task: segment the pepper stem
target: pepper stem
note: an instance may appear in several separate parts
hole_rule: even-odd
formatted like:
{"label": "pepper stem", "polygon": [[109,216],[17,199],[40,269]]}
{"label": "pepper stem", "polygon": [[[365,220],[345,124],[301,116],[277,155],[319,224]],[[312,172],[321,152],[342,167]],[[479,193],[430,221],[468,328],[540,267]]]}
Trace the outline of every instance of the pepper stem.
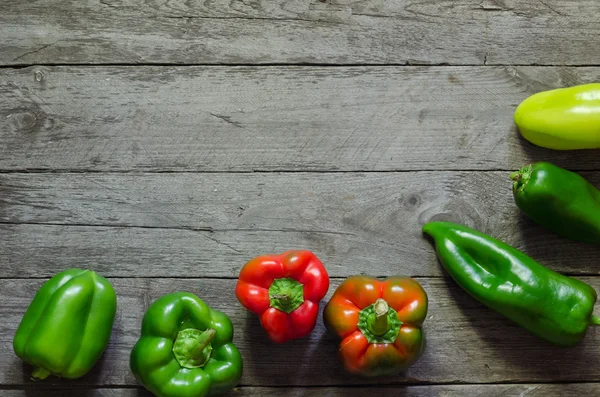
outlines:
{"label": "pepper stem", "polygon": [[179,331],[178,335],[173,345],[172,351],[176,359],[182,367],[191,369],[204,366],[210,358],[212,350],[211,342],[216,335],[216,331],[210,328],[204,331],[190,328]]}
{"label": "pepper stem", "polygon": [[521,181],[523,176],[521,172],[519,171],[515,171],[510,174],[510,179],[511,179],[516,182],[520,182]]}
{"label": "pepper stem", "polygon": [[600,326],[600,317],[593,315],[592,315],[590,319],[590,325],[599,326]]}
{"label": "pepper stem", "polygon": [[531,177],[533,167],[532,163],[523,167],[517,171],[510,173],[510,179],[513,180],[513,192],[515,193],[521,189],[528,181]]}
{"label": "pepper stem", "polygon": [[278,300],[281,306],[284,307],[289,307],[292,303],[292,299],[290,295],[288,294],[274,294],[270,296],[272,297],[270,298]]}
{"label": "pepper stem", "polygon": [[374,335],[379,336],[384,334],[388,332],[389,328],[389,322],[388,315],[389,307],[386,301],[380,298],[379,297],[373,305],[373,308],[375,316],[373,320],[369,325],[369,329]]}
{"label": "pepper stem", "polygon": [[199,338],[197,339],[196,343],[190,350],[190,355],[193,357],[202,357],[206,348],[211,342],[216,334],[215,330],[209,328],[200,334]]}
{"label": "pepper stem", "polygon": [[35,367],[32,373],[32,379],[35,380],[42,380],[47,378],[47,377],[51,375],[51,372],[44,368],[40,367]]}
{"label": "pepper stem", "polygon": [[397,312],[383,299],[379,298],[372,304],[366,307],[359,312],[359,319],[357,326],[369,343],[394,343],[397,337],[403,322],[399,320]]}
{"label": "pepper stem", "polygon": [[304,289],[303,285],[294,279],[290,278],[282,278],[278,279],[275,279],[269,288],[268,292],[269,294],[270,306],[276,309],[289,314],[298,308],[304,301]]}

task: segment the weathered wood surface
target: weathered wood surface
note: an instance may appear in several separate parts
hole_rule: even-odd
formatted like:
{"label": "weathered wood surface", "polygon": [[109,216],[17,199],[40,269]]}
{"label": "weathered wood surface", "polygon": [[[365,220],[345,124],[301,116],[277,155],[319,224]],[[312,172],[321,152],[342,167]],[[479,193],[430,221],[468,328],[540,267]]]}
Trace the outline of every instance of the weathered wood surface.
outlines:
{"label": "weathered wood surface", "polygon": [[[375,391],[378,396],[446,397],[547,397],[594,396],[600,394],[600,385],[592,383],[582,384],[563,384],[555,385],[551,384],[471,385],[436,385],[379,387],[376,391],[371,387],[321,387],[289,389],[262,387],[239,387],[227,394],[222,397],[235,397],[258,396],[279,397],[283,395],[287,397],[362,397],[366,395],[373,395]],[[141,389],[132,389],[106,388],[108,389],[52,390],[43,390],[43,397],[151,397],[151,394]],[[42,391],[36,390],[5,390],[3,397],[30,397]]]}
{"label": "weathered wood surface", "polygon": [[267,67],[33,67],[0,70],[0,170],[41,169],[55,171],[283,171],[493,170],[519,167],[533,159],[545,159],[577,169],[600,169],[599,151],[559,152],[534,147],[519,136],[513,121],[513,113],[519,103],[528,96],[541,90],[600,80],[600,68],[516,67],[355,67],[345,68]]}
{"label": "weathered wood surface", "polygon": [[[311,249],[323,260],[332,276],[348,276],[366,270],[379,276],[400,272],[413,276],[439,276],[443,273],[430,242],[421,233],[421,226],[431,220],[447,220],[466,224],[515,246],[553,269],[571,274],[600,274],[596,247],[577,243],[554,235],[523,216],[514,203],[508,171],[492,172],[330,173],[213,173],[203,174],[181,173],[138,174],[106,173],[81,174],[23,173],[0,174],[0,205],[1,277],[47,277],[71,265],[88,264],[108,276],[131,277],[237,277],[240,267],[253,256],[293,249]],[[600,172],[582,172],[583,177],[600,187]]]}
{"label": "weathered wood surface", "polygon": [[[150,397],[128,372],[129,353],[138,336],[142,314],[155,297],[176,290],[191,290],[232,317],[246,365],[242,385],[229,396],[362,396],[367,394],[425,396],[600,395],[600,331],[592,328],[583,344],[568,350],[547,345],[473,300],[445,275],[420,227],[429,220],[450,220],[467,224],[514,245],[555,270],[570,273],[600,289],[597,248],[560,239],[524,218],[513,204],[507,172],[534,160],[547,160],[578,171],[600,187],[599,151],[555,152],[534,147],[520,138],[511,117],[519,102],[537,91],[600,80],[600,2],[593,0],[370,0],[346,1],[40,0],[32,1],[4,0],[0,8],[0,347],[0,396],[35,396]],[[398,274],[417,276],[429,294],[430,310],[425,328],[428,342],[426,355],[403,376],[381,379],[358,378],[344,373],[336,357],[336,340],[325,332],[321,319],[310,338],[277,347],[268,341],[256,320],[236,300],[232,290],[240,267],[255,255],[294,248],[311,249],[323,260],[333,278],[329,296],[345,276],[365,272],[380,276]],[[44,279],[69,266],[90,267],[111,278],[120,298],[113,338],[102,360],[87,377],[73,381],[30,382],[29,369],[12,352],[12,337],[27,306]]]}
{"label": "weathered wood surface", "polygon": [[50,63],[164,63],[177,64],[194,63],[227,64],[257,63],[378,64],[459,64],[480,65],[505,64],[600,65],[600,27],[598,20],[600,5],[596,0],[427,0],[291,1],[234,1],[98,0],[35,1],[3,0],[0,16],[0,64],[10,65]]}
{"label": "weathered wood surface", "polygon": [[[526,383],[600,381],[600,375],[597,370],[600,365],[600,330],[590,329],[584,341],[578,346],[568,349],[555,347],[530,335],[504,318],[479,304],[448,279],[419,279],[431,300],[424,328],[427,342],[426,352],[421,359],[403,375],[388,378],[372,379],[350,376],[342,369],[337,357],[337,345],[334,337],[326,333],[321,319],[309,338],[294,341],[285,345],[275,345],[269,341],[260,327],[258,320],[240,305],[234,295],[235,280],[195,279],[111,279],[118,296],[118,311],[110,343],[101,362],[84,378],[68,382],[69,386],[84,385],[124,386],[137,384],[128,367],[129,354],[139,335],[142,315],[149,304],[163,294],[179,290],[186,290],[197,294],[209,304],[231,316],[236,331],[234,339],[243,355],[245,368],[241,384],[255,386],[285,386],[426,383],[463,383],[520,382]],[[22,364],[12,351],[12,339],[18,323],[35,292],[44,280],[0,280],[0,311],[4,317],[0,329],[0,385],[34,385],[29,379],[30,367]],[[600,288],[600,277],[580,277],[595,288]],[[334,278],[328,295],[328,299],[341,280]],[[64,383],[49,378],[44,384],[59,385]]]}

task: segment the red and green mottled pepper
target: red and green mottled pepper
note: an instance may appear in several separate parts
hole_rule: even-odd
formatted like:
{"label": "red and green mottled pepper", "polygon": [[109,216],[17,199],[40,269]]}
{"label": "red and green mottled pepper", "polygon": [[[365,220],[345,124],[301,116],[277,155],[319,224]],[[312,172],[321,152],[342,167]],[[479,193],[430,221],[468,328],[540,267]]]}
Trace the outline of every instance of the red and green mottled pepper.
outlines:
{"label": "red and green mottled pepper", "polygon": [[427,314],[428,300],[426,293],[418,282],[408,277],[392,277],[382,280],[364,276],[354,276],[345,280],[336,290],[324,311],[324,321],[327,328],[341,339],[339,351],[342,362],[347,371],[364,376],[381,376],[398,374],[416,362],[422,354],[425,346],[423,332],[421,328]]}

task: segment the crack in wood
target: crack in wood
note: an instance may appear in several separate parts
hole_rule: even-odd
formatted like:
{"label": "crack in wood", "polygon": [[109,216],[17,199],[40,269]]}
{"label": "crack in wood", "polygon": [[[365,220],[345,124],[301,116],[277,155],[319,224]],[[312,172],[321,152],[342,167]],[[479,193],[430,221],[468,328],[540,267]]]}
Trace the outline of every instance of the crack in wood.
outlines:
{"label": "crack in wood", "polygon": [[473,8],[479,10],[481,10],[489,12],[499,12],[508,11],[510,10],[498,4],[494,1],[490,2],[483,0],[479,3],[478,7]]}
{"label": "crack in wood", "polygon": [[231,246],[231,245],[220,240],[215,237],[213,237],[209,235],[205,235],[203,236],[219,244],[224,246],[237,253],[239,253],[241,254],[242,252]]}
{"label": "crack in wood", "polygon": [[363,16],[377,18],[394,18],[394,16],[388,15],[379,14],[369,13],[356,12],[352,12],[352,15],[357,16]]}
{"label": "crack in wood", "polygon": [[240,20],[265,21],[288,22],[292,21],[311,22],[320,22],[333,23],[335,22],[323,21],[317,21],[309,19],[295,18],[287,18],[265,17],[234,16],[211,16],[191,15],[187,15],[173,15],[155,16],[156,18],[179,19],[191,20],[195,19],[218,20]]}
{"label": "crack in wood", "polygon": [[[488,12],[511,12],[518,16],[531,17],[531,15],[527,13],[522,11],[516,10],[503,4],[499,4],[497,0],[482,0],[478,5],[472,9]],[[536,0],[546,8],[556,15],[565,16],[565,15],[549,4],[544,0]]]}
{"label": "crack in wood", "polygon": [[54,45],[60,41],[62,40],[57,40],[57,41],[44,45],[41,47],[37,49],[30,51],[26,52],[23,54],[17,57],[12,60],[13,62],[23,58],[24,57],[28,55],[34,54],[39,52],[45,49]]}
{"label": "crack in wood", "polygon": [[542,0],[538,0],[539,2],[540,3],[557,15],[564,16],[564,14],[560,12],[553,7],[549,5],[546,1]]}
{"label": "crack in wood", "polygon": [[[201,227],[188,226],[177,223],[177,226],[160,226],[138,225],[118,224],[96,223],[78,223],[74,222],[70,223],[60,222],[10,221],[0,220],[0,225],[30,225],[70,227],[113,228],[124,229],[122,228],[141,229],[181,230],[185,231],[198,232],[216,233],[239,232],[243,233],[250,232],[264,232],[268,233],[272,232],[279,233],[305,233],[326,234],[359,237],[354,233],[328,230],[308,229],[261,228],[214,228],[209,226]],[[13,205],[13,203],[4,199],[0,202],[7,205]],[[41,206],[34,206],[37,208],[45,208]],[[54,209],[54,207],[47,207],[47,209]]]}
{"label": "crack in wood", "polygon": [[244,128],[242,124],[239,123],[232,120],[231,117],[232,116],[227,116],[209,112],[213,117],[217,118],[235,126],[239,128]]}
{"label": "crack in wood", "polygon": [[106,0],[100,0],[100,4],[107,7],[115,9],[118,9],[121,8],[110,3]]}

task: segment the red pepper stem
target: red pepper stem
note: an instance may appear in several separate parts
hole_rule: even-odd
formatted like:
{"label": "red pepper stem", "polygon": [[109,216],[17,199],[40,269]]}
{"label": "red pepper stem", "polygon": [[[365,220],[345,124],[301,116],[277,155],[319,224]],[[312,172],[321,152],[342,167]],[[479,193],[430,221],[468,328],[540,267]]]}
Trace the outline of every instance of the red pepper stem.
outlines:
{"label": "red pepper stem", "polygon": [[593,315],[592,315],[590,319],[590,325],[600,326],[600,317]]}
{"label": "red pepper stem", "polygon": [[290,295],[286,294],[274,294],[270,296],[272,297],[270,298],[278,299],[282,306],[286,307],[292,304],[292,299]]}
{"label": "red pepper stem", "polygon": [[270,306],[276,309],[284,312],[288,314],[297,309],[304,301],[304,286],[296,280],[291,278],[281,278],[279,279],[275,279],[268,290],[269,296]]}
{"label": "red pepper stem", "polygon": [[387,333],[389,329],[389,320],[388,315],[389,307],[386,301],[380,298],[379,297],[373,305],[375,317],[369,328],[373,333],[373,334],[378,336]]}
{"label": "red pepper stem", "polygon": [[190,350],[190,356],[195,357],[200,357],[203,355],[204,349],[206,349],[213,339],[216,334],[215,330],[210,328],[201,333],[196,343]]}

